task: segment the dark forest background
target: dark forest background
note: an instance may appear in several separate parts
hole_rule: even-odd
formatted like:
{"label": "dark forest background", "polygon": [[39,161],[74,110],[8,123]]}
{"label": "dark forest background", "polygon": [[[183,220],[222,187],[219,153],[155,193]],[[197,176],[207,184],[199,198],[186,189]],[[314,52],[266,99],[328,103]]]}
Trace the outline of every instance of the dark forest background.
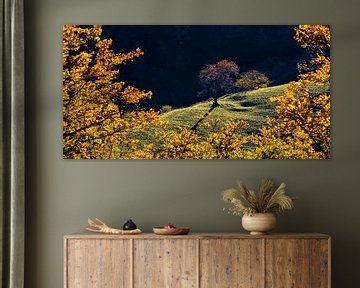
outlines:
{"label": "dark forest background", "polygon": [[103,37],[113,39],[113,49],[117,52],[127,52],[140,47],[146,54],[135,61],[127,64],[124,70],[120,71],[121,79],[130,85],[153,92],[153,97],[148,104],[157,109],[164,105],[170,105],[174,107],[184,107],[200,101],[196,94],[201,90],[198,79],[199,72],[207,64],[211,64],[224,59],[234,61],[239,67],[240,73],[251,69],[255,69],[265,73],[272,82],[271,85],[284,84],[296,79],[297,73],[297,63],[305,61],[307,56],[305,50],[298,46],[293,38],[294,34],[294,26],[287,25],[275,26],[270,25],[266,26],[224,25],[209,26],[185,25],[135,25],[103,25]]}

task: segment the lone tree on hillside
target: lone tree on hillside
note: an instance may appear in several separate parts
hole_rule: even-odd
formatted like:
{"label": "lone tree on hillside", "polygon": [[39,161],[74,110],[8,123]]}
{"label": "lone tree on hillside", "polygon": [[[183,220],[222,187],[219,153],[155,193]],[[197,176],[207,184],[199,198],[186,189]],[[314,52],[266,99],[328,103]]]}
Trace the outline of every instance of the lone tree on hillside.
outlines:
{"label": "lone tree on hillside", "polygon": [[225,59],[213,64],[208,64],[200,71],[199,76],[200,85],[202,86],[203,90],[198,94],[202,98],[214,98],[214,102],[217,103],[217,99],[221,96],[225,94],[230,93],[235,91],[234,84],[236,80],[239,76],[239,70],[238,66],[233,62]]}
{"label": "lone tree on hillside", "polygon": [[195,124],[191,129],[191,130],[195,131],[200,123],[218,106],[220,106],[218,99],[225,94],[230,93],[235,91],[234,85],[235,81],[239,76],[239,70],[238,66],[233,62],[225,59],[213,64],[208,64],[200,71],[199,76],[200,85],[202,86],[203,90],[199,92],[198,96],[204,99],[213,98],[213,102],[210,108]]}

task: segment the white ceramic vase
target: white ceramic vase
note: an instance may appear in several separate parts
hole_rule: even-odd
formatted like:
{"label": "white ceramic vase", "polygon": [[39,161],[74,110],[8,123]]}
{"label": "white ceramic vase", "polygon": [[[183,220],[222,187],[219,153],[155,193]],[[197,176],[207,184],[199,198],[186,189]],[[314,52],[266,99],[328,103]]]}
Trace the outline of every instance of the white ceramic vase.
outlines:
{"label": "white ceramic vase", "polygon": [[274,214],[270,213],[254,213],[256,214],[248,215],[243,215],[242,220],[242,225],[245,230],[249,231],[251,235],[262,235],[275,228],[276,224],[276,218]]}

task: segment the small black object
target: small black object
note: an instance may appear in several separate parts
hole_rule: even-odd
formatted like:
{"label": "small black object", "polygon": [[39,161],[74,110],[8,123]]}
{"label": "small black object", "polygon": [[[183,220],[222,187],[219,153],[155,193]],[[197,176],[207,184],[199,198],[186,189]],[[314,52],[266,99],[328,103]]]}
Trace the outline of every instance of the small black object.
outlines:
{"label": "small black object", "polygon": [[133,230],[137,229],[137,228],[136,224],[131,220],[133,219],[129,219],[123,226],[123,230]]}

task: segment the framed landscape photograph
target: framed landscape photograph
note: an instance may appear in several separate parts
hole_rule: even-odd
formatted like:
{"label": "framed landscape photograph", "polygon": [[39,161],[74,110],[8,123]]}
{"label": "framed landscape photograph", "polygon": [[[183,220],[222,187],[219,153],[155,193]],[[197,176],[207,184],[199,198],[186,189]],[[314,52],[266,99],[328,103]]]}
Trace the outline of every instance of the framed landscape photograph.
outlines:
{"label": "framed landscape photograph", "polygon": [[325,25],[81,25],[64,25],[63,33],[63,159],[330,159],[330,27]]}

